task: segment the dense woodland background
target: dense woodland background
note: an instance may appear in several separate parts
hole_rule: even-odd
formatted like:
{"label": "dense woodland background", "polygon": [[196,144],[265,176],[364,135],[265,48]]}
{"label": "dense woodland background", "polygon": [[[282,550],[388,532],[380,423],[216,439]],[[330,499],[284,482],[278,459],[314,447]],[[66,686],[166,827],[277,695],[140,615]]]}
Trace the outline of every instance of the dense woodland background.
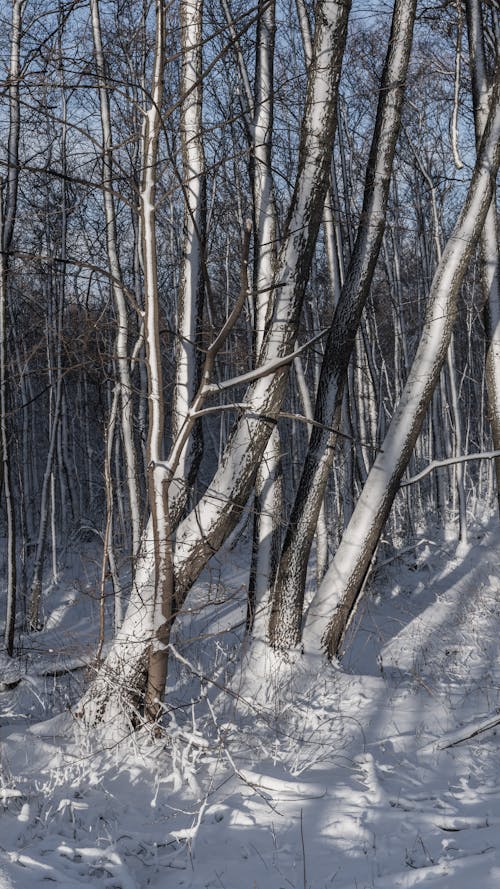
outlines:
{"label": "dense woodland background", "polygon": [[[283,652],[301,645],[304,591],[322,613],[321,631],[302,640],[335,655],[379,553],[404,547],[426,524],[452,526],[465,554],[468,526],[497,496],[494,459],[454,462],[400,487],[432,462],[499,449],[500,415],[495,400],[500,371],[497,225],[494,186],[498,165],[498,8],[495,0],[457,2],[357,2],[294,2],[176,2],[12,0],[1,4],[0,186],[1,270],[0,341],[2,459],[0,521],[2,572],[8,589],[5,637],[6,652],[15,658],[21,631],[39,632],[47,618],[43,588],[58,576],[67,551],[93,545],[103,563],[94,594],[101,607],[96,655],[101,665],[80,709],[90,720],[102,718],[111,694],[103,692],[102,675],[115,677],[148,720],[160,718],[170,628],[208,557],[227,541],[248,551],[248,635]],[[413,374],[426,382],[413,442],[398,445],[396,477],[382,467],[388,494],[366,541],[354,512],[362,492],[373,503],[369,474],[377,456],[393,453],[386,437],[392,419],[409,427],[403,405],[421,398],[404,387],[422,341],[436,351]],[[364,551],[348,568],[339,555],[340,592],[332,579],[332,562],[350,533]],[[310,548],[297,511],[319,487]],[[321,460],[315,448],[332,455],[321,485],[308,471]],[[447,312],[443,332],[432,328],[439,305]],[[448,253],[457,238],[465,248],[459,258]],[[291,552],[302,560],[290,581]],[[454,273],[434,300],[447,267]],[[244,376],[267,363],[267,376]],[[481,188],[480,209],[470,203]]]}

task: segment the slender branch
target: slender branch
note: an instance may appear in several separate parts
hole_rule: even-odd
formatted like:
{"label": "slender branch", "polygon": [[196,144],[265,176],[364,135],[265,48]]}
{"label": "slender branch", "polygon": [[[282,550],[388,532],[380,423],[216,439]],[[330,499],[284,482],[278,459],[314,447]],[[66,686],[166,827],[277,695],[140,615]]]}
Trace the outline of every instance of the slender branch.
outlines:
{"label": "slender branch", "polygon": [[205,393],[210,394],[231,388],[237,385],[246,384],[253,382],[266,376],[274,373],[281,368],[292,362],[296,357],[328,333],[328,329],[325,329],[297,349],[287,355],[266,364],[251,371],[218,383],[213,383],[205,386]]}
{"label": "slender branch", "polygon": [[[183,449],[190,435],[198,413],[211,390],[211,386],[207,381],[211,379],[216,357],[221,348],[237,321],[248,296],[248,261],[251,230],[251,224],[248,219],[244,227],[240,274],[240,291],[234,306],[220,331],[206,352],[200,385],[184,420],[172,445],[169,456],[166,461],[155,460],[156,465],[163,467],[171,482],[177,469]],[[215,386],[215,392],[219,388]]]}
{"label": "slender branch", "polygon": [[476,460],[489,459],[493,459],[500,456],[500,449],[488,452],[484,452],[439,460],[434,460],[424,469],[413,477],[401,481],[400,487],[406,487],[419,481],[428,475],[433,471],[438,468],[460,463]]}
{"label": "slender branch", "polygon": [[456,4],[457,10],[457,32],[455,62],[454,100],[451,124],[451,136],[453,157],[455,166],[458,170],[462,169],[464,165],[459,153],[458,142],[458,119],[459,101],[460,79],[461,55],[462,29],[462,17],[461,0],[457,0]]}

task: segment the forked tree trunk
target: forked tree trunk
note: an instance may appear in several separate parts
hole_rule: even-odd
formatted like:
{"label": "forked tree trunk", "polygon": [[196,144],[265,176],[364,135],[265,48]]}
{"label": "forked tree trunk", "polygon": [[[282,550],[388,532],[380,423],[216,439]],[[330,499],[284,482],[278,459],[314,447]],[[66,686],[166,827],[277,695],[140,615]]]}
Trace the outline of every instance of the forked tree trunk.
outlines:
{"label": "forked tree trunk", "polygon": [[432,282],[422,336],[406,384],[380,451],[370,472],[350,522],[327,574],[307,613],[302,639],[306,650],[316,651],[321,647],[331,656],[336,656],[350,617],[356,605],[378,541],[412,452],[446,357],[456,316],[458,295],[467,268],[478,242],[491,201],[500,159],[500,68],[499,64],[491,99],[491,108],[474,171],[463,208],[444,250]]}
{"label": "forked tree trunk", "polygon": [[[277,260],[270,296],[274,303],[274,311],[267,330],[260,358],[261,366],[271,366],[292,353],[323,207],[336,119],[336,101],[350,4],[324,1],[317,4],[317,23],[299,151],[299,161],[295,187],[281,248]],[[288,373],[288,362],[273,374],[260,378],[250,386],[244,400],[243,415],[234,426],[212,483],[196,509],[182,522],[177,531],[175,563],[178,588],[187,591],[212,554],[221,544],[236,523],[253,484],[256,471],[283,400]]]}
{"label": "forked tree trunk", "polygon": [[[198,505],[177,527],[174,566],[176,601],[180,604],[214,551],[218,550],[237,523],[251,492],[257,469],[284,397],[290,355],[294,348],[301,308],[308,279],[326,191],[331,150],[335,129],[339,79],[345,44],[350,3],[321,0],[317,5],[317,22],[299,150],[298,173],[282,246],[277,260],[271,295],[276,305],[262,349],[261,364],[273,368],[274,373],[259,377],[248,388],[240,418],[235,424],[212,482]],[[151,637],[155,596],[152,567],[155,536],[149,522],[125,619],[99,675],[87,691],[78,709],[89,723],[102,719],[116,688],[143,690],[145,659]],[[246,382],[243,375],[237,382]]]}
{"label": "forked tree trunk", "polygon": [[349,365],[361,316],[369,291],[383,236],[393,159],[401,121],[401,113],[407,69],[410,55],[416,2],[412,0],[396,0],[387,55],[383,73],[375,127],[367,168],[362,216],[346,277],[328,336],[317,395],[315,419],[319,425],[313,429],[306,459],[285,539],[275,586],[270,625],[270,640],[275,647],[286,649],[292,647],[299,641],[307,570],[309,556],[327,481],[332,465],[336,434],[329,430],[340,428],[342,403]]}

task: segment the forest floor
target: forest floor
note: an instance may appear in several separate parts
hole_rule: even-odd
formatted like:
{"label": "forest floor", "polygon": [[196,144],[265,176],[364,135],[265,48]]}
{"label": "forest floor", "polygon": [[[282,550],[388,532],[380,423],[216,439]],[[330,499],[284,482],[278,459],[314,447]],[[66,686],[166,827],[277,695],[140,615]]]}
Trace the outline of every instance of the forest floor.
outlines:
{"label": "forest floor", "polygon": [[[1,754],[0,889],[37,889],[45,883],[67,889],[88,886],[98,889],[203,889],[372,889],[439,889],[498,889],[500,883],[500,619],[500,527],[494,522],[471,531],[468,554],[456,558],[456,543],[430,531],[379,568],[352,630],[341,669],[299,656],[276,672],[264,658],[253,662],[254,673],[238,670],[248,551],[234,551],[213,562],[188,602],[189,608],[176,628],[171,666],[167,739],[151,740],[144,732],[122,738],[112,725],[90,735],[68,710],[93,673],[88,665],[96,648],[98,604],[93,593],[98,566],[91,567],[87,552],[66,569],[59,583],[46,590],[43,602],[47,619],[43,632],[20,638],[20,655],[14,666],[1,656],[0,729]],[[262,685],[259,670],[270,680]]]}

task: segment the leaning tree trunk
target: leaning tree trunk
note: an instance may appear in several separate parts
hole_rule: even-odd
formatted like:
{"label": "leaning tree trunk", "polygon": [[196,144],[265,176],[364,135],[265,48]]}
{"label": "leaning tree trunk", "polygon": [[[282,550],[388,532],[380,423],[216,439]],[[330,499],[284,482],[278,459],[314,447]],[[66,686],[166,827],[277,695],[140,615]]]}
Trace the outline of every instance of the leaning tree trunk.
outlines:
{"label": "leaning tree trunk", "polygon": [[[494,450],[500,449],[500,299],[498,237],[498,221],[496,209],[496,197],[493,195],[481,236],[481,281],[485,306],[485,323],[487,339],[486,366],[486,380],[488,399],[488,410],[493,440]],[[476,141],[479,146],[487,118],[488,110],[489,89],[484,44],[484,38],[480,0],[466,0],[466,8],[475,120]],[[500,511],[500,458],[495,458],[495,471],[497,483],[497,498]]]}
{"label": "leaning tree trunk", "polygon": [[[327,269],[333,310],[337,304],[343,283],[345,274],[343,253],[342,232],[339,220],[337,177],[332,149],[329,186],[326,193],[322,219]],[[318,585],[326,571],[328,563],[328,533],[325,500],[324,496],[320,510],[316,527],[316,578]],[[295,0],[301,33],[306,65],[309,66],[312,55],[312,36],[310,19],[304,0]],[[302,406],[308,420],[314,420],[314,412],[304,376],[301,372],[301,361],[297,359],[295,368]],[[315,391],[318,382],[315,372]],[[312,424],[309,428],[308,442],[309,441]]]}
{"label": "leaning tree trunk", "polygon": [[[181,604],[206,563],[235,527],[251,492],[257,469],[283,401],[289,365],[297,335],[298,324],[322,213],[335,128],[339,80],[345,44],[350,3],[321,0],[317,5],[317,25],[299,148],[298,172],[282,245],[277,262],[270,295],[276,305],[262,349],[261,364],[266,370],[237,377],[238,384],[251,380],[239,418],[234,427],[212,482],[197,506],[177,527],[174,566],[176,601]],[[123,624],[100,672],[80,703],[79,710],[90,723],[102,718],[113,695],[113,688],[143,690],[146,655],[151,637],[155,591],[152,576],[154,537],[150,521],[145,533],[145,542],[137,568],[130,601]],[[216,394],[220,387],[212,385],[210,394]]]}
{"label": "leaning tree trunk", "polygon": [[491,108],[473,175],[461,213],[444,250],[432,282],[423,333],[400,400],[385,438],[330,568],[308,611],[302,639],[307,650],[325,649],[330,656],[336,655],[350,617],[357,602],[381,533],[415,444],[447,354],[455,320],[459,292],[466,271],[479,239],[491,201],[500,159],[500,65],[498,65],[494,89],[491,98]]}
{"label": "leaning tree trunk", "polygon": [[376,120],[366,175],[364,199],[360,225],[344,283],[332,322],[323,360],[316,404],[315,419],[317,425],[313,429],[306,459],[285,539],[275,586],[270,625],[270,640],[275,647],[286,649],[294,646],[299,641],[308,560],[326,485],[332,465],[336,434],[330,430],[339,428],[344,390],[350,361],[361,316],[369,291],[382,240],[394,153],[400,128],[405,81],[411,49],[416,0],[396,0],[386,60],[383,72]]}

